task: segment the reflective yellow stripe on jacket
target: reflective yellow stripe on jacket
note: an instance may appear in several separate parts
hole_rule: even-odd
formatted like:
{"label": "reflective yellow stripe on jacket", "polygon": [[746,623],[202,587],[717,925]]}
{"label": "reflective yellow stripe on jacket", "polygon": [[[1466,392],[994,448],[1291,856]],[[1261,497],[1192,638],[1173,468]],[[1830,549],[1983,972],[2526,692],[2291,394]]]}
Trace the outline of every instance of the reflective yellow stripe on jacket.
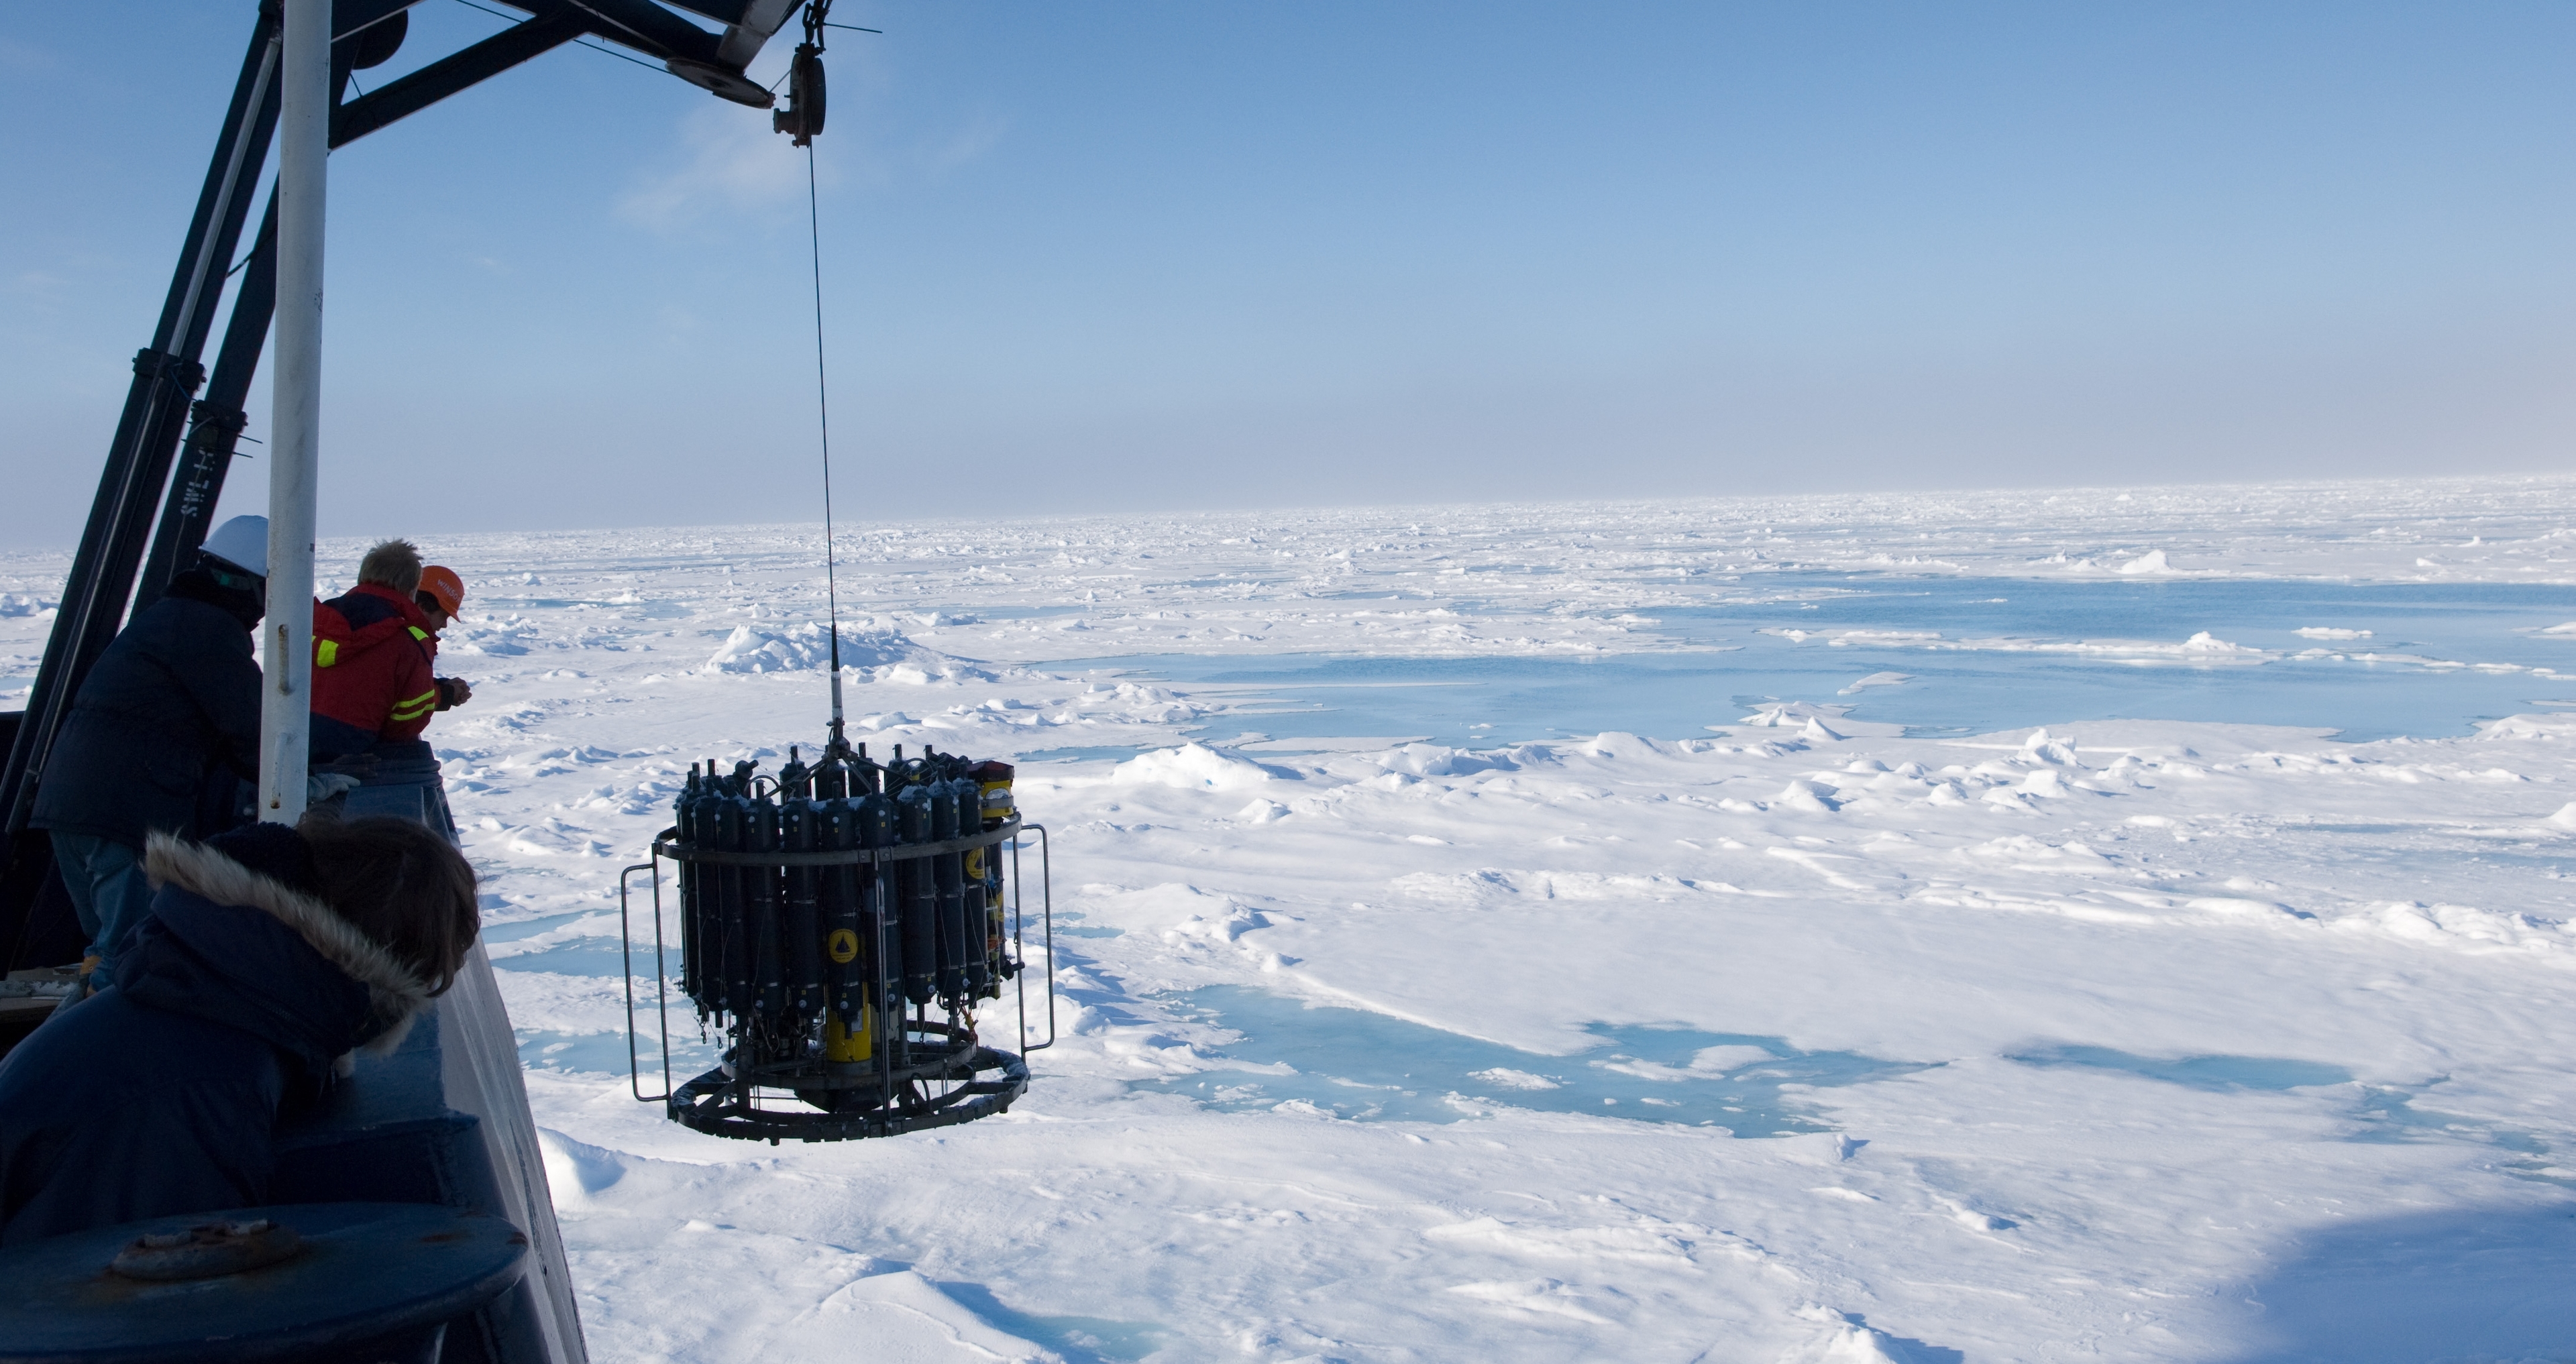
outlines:
{"label": "reflective yellow stripe on jacket", "polygon": [[315,642],[315,667],[327,668],[335,665],[338,646],[337,641],[326,639],[320,639]]}
{"label": "reflective yellow stripe on jacket", "polygon": [[434,711],[438,693],[434,686],[430,691],[415,697],[396,702],[390,714],[390,721],[401,723],[417,719]]}

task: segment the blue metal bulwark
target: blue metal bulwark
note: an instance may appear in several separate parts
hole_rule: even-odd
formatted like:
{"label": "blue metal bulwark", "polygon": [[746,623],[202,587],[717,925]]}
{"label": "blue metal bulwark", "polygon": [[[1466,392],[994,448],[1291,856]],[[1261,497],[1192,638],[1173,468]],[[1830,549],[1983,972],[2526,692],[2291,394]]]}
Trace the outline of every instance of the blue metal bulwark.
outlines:
{"label": "blue metal bulwark", "polygon": [[278,1173],[270,1198],[278,1203],[351,1201],[429,1203],[502,1218],[525,1230],[530,1242],[530,1271],[518,1285],[450,1329],[441,1359],[447,1364],[587,1364],[577,1309],[512,1032],[488,959],[479,944],[437,1009],[420,1020],[398,1051],[379,1059],[361,1058],[327,1105],[282,1132]]}

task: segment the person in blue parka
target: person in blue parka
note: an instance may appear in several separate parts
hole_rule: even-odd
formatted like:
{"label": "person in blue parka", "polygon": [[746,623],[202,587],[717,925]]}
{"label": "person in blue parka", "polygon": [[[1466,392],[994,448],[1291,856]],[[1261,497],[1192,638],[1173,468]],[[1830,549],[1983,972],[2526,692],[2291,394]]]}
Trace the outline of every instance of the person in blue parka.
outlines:
{"label": "person in blue parka", "polygon": [[82,684],[44,762],[30,825],[49,831],[55,858],[89,944],[82,990],[112,976],[115,957],[150,899],[140,865],[147,835],[155,830],[198,839],[231,827],[237,782],[257,782],[261,671],[253,659],[251,635],[264,614],[267,526],[263,517],[243,516],[227,521],[202,547],[195,566],[175,576],[161,598],[135,614],[99,658]]}
{"label": "person in blue parka", "polygon": [[415,821],[387,818],[340,821],[316,814],[297,826],[251,824],[199,844],[152,833],[143,864],[158,891],[107,987],[55,1015],[0,1061],[0,1246],[144,1218],[258,1206],[268,1201],[280,1113],[318,1099],[352,1049],[391,1051],[420,1012],[452,982],[478,931],[473,870],[445,838]]}

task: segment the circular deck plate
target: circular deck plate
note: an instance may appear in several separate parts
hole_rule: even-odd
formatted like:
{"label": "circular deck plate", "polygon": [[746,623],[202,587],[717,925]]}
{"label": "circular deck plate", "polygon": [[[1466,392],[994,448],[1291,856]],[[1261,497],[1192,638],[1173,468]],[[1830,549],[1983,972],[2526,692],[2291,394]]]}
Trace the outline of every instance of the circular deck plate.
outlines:
{"label": "circular deck plate", "polygon": [[[0,1249],[0,1363],[133,1364],[207,1359],[250,1360],[317,1352],[453,1319],[478,1308],[512,1286],[523,1272],[528,1240],[508,1221],[432,1205],[328,1203],[198,1213],[97,1228]],[[303,1239],[300,1252],[281,1262],[231,1275],[180,1282],[143,1282],[110,1273],[109,1262],[140,1235],[170,1233],[211,1221],[262,1218],[292,1227]]]}

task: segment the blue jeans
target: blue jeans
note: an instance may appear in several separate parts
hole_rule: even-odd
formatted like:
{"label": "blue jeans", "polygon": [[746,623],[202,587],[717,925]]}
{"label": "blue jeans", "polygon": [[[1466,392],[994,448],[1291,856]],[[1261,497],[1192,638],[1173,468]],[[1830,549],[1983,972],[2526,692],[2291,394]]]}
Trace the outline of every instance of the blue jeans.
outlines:
{"label": "blue jeans", "polygon": [[377,764],[355,789],[336,794],[312,808],[346,819],[390,816],[423,823],[458,847],[462,845],[444,791],[441,765],[427,742],[380,744],[371,751]]}
{"label": "blue jeans", "polygon": [[141,864],[141,850],[109,839],[57,830],[50,834],[56,862],[83,930],[89,939],[88,955],[100,958],[99,972],[111,978],[113,958],[127,943],[149,909],[152,893]]}

